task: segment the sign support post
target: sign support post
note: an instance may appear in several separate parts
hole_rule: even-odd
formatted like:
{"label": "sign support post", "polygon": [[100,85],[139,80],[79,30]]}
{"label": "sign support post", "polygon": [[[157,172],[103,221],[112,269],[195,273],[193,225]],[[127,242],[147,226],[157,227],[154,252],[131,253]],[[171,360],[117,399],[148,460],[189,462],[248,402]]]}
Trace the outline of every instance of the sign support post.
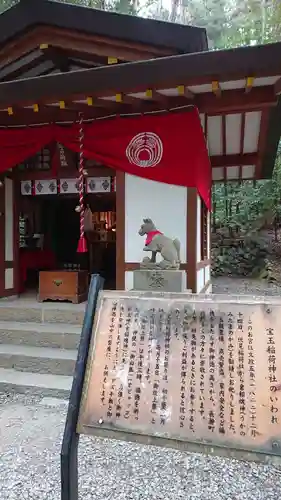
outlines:
{"label": "sign support post", "polygon": [[96,310],[98,295],[104,284],[104,279],[98,275],[93,275],[91,279],[88,298],[82,330],[75,369],[74,377],[70,395],[69,404],[64,433],[61,451],[61,500],[78,500],[78,450],[79,436],[76,430],[84,379],[93,323]]}

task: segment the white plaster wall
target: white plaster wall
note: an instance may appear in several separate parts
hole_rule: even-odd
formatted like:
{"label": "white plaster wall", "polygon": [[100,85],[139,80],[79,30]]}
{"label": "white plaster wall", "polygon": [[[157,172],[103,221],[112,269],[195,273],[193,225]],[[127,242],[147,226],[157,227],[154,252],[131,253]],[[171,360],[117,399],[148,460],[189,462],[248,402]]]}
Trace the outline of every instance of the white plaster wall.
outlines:
{"label": "white plaster wall", "polygon": [[197,195],[197,230],[196,249],[196,253],[197,263],[201,261],[201,199],[199,195]]}
{"label": "white plaster wall", "polygon": [[125,290],[132,290],[133,288],[133,271],[125,271]]}
{"label": "white plaster wall", "polygon": [[208,213],[208,234],[207,251],[208,259],[210,258],[211,254],[211,215],[209,211]]}
{"label": "white plaster wall", "polygon": [[13,180],[6,178],[5,181],[5,261],[14,261],[14,237],[13,230],[14,212],[13,201],[14,203],[13,196]]}
{"label": "white plaster wall", "polygon": [[211,278],[211,270],[210,265],[209,265],[205,267],[205,285]]}
{"label": "white plaster wall", "polygon": [[[148,217],[152,219],[158,229],[166,235],[172,238],[178,238],[181,243],[181,262],[186,264],[186,242],[187,220],[187,189],[183,187],[165,184],[140,178],[127,174],[125,176],[125,262],[140,262],[146,254],[143,250],[145,239],[137,234],[144,218]],[[125,281],[129,284],[131,279],[128,274]]]}
{"label": "white plaster wall", "polygon": [[212,284],[210,284],[206,291],[203,293],[210,294],[212,293]]}
{"label": "white plaster wall", "polygon": [[205,284],[204,279],[204,268],[197,270],[197,293],[200,293],[202,289],[203,289]]}
{"label": "white plaster wall", "polygon": [[13,289],[14,287],[14,270],[11,268],[5,270],[5,288],[6,290]]}

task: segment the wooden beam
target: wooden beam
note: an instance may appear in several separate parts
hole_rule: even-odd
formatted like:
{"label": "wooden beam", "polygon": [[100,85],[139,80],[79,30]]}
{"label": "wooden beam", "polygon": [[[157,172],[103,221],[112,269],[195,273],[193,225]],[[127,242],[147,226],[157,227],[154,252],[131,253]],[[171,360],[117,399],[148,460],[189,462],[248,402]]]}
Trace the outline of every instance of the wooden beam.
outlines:
{"label": "wooden beam", "polygon": [[22,37],[18,37],[6,44],[1,47],[0,52],[0,64],[4,66],[5,65],[12,63],[32,51],[37,50],[40,42],[38,28],[34,28],[36,29],[32,29]]}
{"label": "wooden beam", "polygon": [[246,80],[245,92],[248,93],[252,90],[254,82],[254,77],[247,77]]}
{"label": "wooden beam", "polygon": [[70,61],[68,57],[64,52],[63,50],[57,48],[52,45],[49,45],[45,43],[41,44],[40,45],[40,49],[45,59],[49,61],[58,69],[62,72],[66,72],[70,71],[71,67],[71,65]]}
{"label": "wooden beam", "polygon": [[261,119],[259,135],[258,144],[258,149],[259,157],[256,166],[255,179],[261,179],[262,161],[265,152],[266,144],[267,134],[269,123],[269,110],[265,110],[262,112]]}
{"label": "wooden beam", "polygon": [[[32,124],[34,125],[43,123],[66,122],[70,123],[76,121],[79,111],[83,112],[86,120],[104,117],[114,113],[114,111],[104,108],[91,106],[86,107],[85,103],[82,107],[73,105],[72,107],[67,101],[65,109],[61,109],[57,106],[52,106],[38,105],[39,111],[34,113],[33,107],[27,108],[13,108],[13,114],[9,115],[7,110],[3,111],[0,111],[0,127],[15,126],[24,126]],[[128,112],[128,109],[118,107],[115,113],[120,114]]]}
{"label": "wooden beam", "polygon": [[[242,47],[237,49],[188,54],[177,56],[178,62],[169,65],[168,74],[171,82],[175,78],[174,86],[181,84],[183,80],[179,75],[178,66],[182,66],[180,72],[185,81],[189,76],[189,84],[195,84],[204,83],[216,78],[221,82],[246,78],[247,74],[254,74],[256,78],[260,76],[275,76],[281,74],[279,62],[281,54],[280,43],[261,46]],[[40,42],[54,43],[54,38],[57,34],[63,39],[68,33],[73,36],[73,31],[45,26],[40,26],[33,29],[22,37],[6,44],[0,51],[0,61],[7,63],[12,61],[38,46]],[[155,47],[138,43],[130,43],[114,39],[114,44],[118,49],[120,54],[123,48],[129,46],[135,50],[133,60],[150,59],[158,55],[164,56],[174,53],[165,48]],[[92,47],[89,53],[93,53],[93,45],[98,44],[113,43],[113,38],[100,37],[80,33],[75,35]],[[151,85],[155,86],[159,84],[154,80],[156,74],[153,69],[150,73],[152,78]],[[158,77],[163,76],[163,72],[157,69]],[[73,47],[73,37],[68,45]],[[139,57],[135,55],[138,50]],[[154,59],[153,63],[158,62]]]}
{"label": "wooden beam", "polygon": [[[221,120],[221,129],[222,139],[221,137],[222,143],[222,154],[225,158],[226,154],[226,119],[225,115],[222,115]],[[227,168],[224,164],[223,167],[223,172],[224,180],[226,183],[227,179]],[[221,97],[217,95],[216,97]],[[202,208],[201,209],[202,211]]]}
{"label": "wooden beam", "polygon": [[[243,158],[244,152],[244,145],[245,129],[245,125],[246,115],[244,111],[241,115],[240,130],[240,143],[239,141],[240,154],[241,158]],[[238,175],[240,182],[242,179],[242,160],[238,163],[239,167],[239,175]]]}
{"label": "wooden beam", "polygon": [[[128,87],[128,83],[124,81],[121,87],[114,84],[114,73],[109,73],[117,68],[122,69],[132,65],[125,64],[79,71],[41,77],[15,81],[7,83],[0,83],[0,108],[15,104],[33,104],[33,102],[60,101],[61,99],[72,100],[82,99],[91,94],[94,99],[106,96],[115,96],[114,91],[107,89],[116,89],[116,93],[128,94],[140,92],[146,92],[147,88],[143,89],[130,88],[124,93],[122,87]],[[224,91],[219,100],[213,93],[196,94],[192,102],[201,113],[215,114],[248,111],[265,108],[277,104],[277,97],[272,86],[254,87],[249,94],[245,93],[244,89]],[[185,104],[181,97],[172,97],[164,96],[164,106],[167,110],[167,102],[173,107]],[[154,90],[153,99],[163,104],[163,96]],[[164,79],[161,88],[168,88]],[[81,93],[81,89],[88,89],[88,92]],[[92,75],[97,76],[93,81]],[[143,104],[145,112],[145,100]]]}
{"label": "wooden beam", "polygon": [[204,115],[204,130],[205,138],[207,147],[208,149],[208,115],[206,112]]}
{"label": "wooden beam", "polygon": [[222,154],[224,157],[227,155],[226,146],[227,148],[226,139],[226,116],[224,115],[222,115],[221,127],[222,141]]}
{"label": "wooden beam", "polygon": [[71,111],[82,112],[87,115],[100,116],[98,109],[99,110],[103,110],[103,112],[107,114],[116,113],[129,112],[128,105],[124,102],[114,102],[101,99],[93,99],[89,96],[84,102],[74,101],[66,100],[68,101],[63,101],[65,106],[62,108],[58,102],[58,106],[54,106],[52,103],[44,104],[44,108],[52,108],[63,109],[66,111]]}
{"label": "wooden beam", "polygon": [[20,75],[21,78],[30,78],[40,76],[47,74],[55,69],[55,68],[51,61],[43,61],[38,64],[32,68]]}
{"label": "wooden beam", "polygon": [[59,111],[63,109],[66,112],[73,113],[74,111],[78,115],[79,112],[83,112],[85,116],[90,115],[96,111],[91,111],[91,107],[89,106],[85,103],[75,103],[67,101],[68,102],[62,101],[64,104],[64,106],[58,106],[58,107],[50,105],[44,105],[44,108],[55,108]]}
{"label": "wooden beam", "polygon": [[[200,94],[195,96],[194,103],[198,108],[200,112],[207,112],[210,116],[213,112],[219,114],[224,114],[234,112],[250,111],[252,110],[265,108],[276,105],[277,99],[271,86],[261,87],[253,88],[250,94],[245,93],[244,89],[224,91],[219,99],[216,96],[209,93]],[[1,91],[1,84],[0,86],[0,93]]]}
{"label": "wooden beam", "polygon": [[0,80],[2,81],[13,80],[17,78],[29,70],[35,67],[39,63],[43,61],[42,55],[39,50],[35,50],[7,65],[2,65],[0,68]]}
{"label": "wooden beam", "polygon": [[275,84],[274,88],[276,95],[280,95],[281,93],[281,78],[279,78]]}
{"label": "wooden beam", "polygon": [[[67,121],[71,122],[77,120],[77,110],[72,110],[66,109],[62,110],[57,107],[51,107],[39,105],[39,112],[34,112],[33,107],[29,108],[13,108],[13,115],[9,116],[7,110],[0,112],[0,126],[22,126],[30,124],[35,124],[56,122],[61,121]],[[99,116],[99,112],[95,110],[91,109],[87,118]]]}
{"label": "wooden beam", "polygon": [[112,64],[117,64],[118,62],[118,58],[114,57],[107,57],[107,64],[111,65]]}
{"label": "wooden beam", "polygon": [[[70,29],[64,29],[51,26],[41,28],[40,32],[44,37],[47,42],[47,37],[51,37],[51,43],[61,37],[65,37],[66,41],[71,41],[73,49],[77,44],[72,42],[79,40],[84,43],[85,52],[95,53],[95,46],[103,46],[107,48],[107,56],[118,59],[118,60],[123,59],[123,55],[128,49],[132,55],[133,52],[135,56],[127,60],[147,60],[155,57],[173,55],[176,51],[162,47],[158,47],[154,45],[153,46],[146,44],[134,42],[113,38],[111,33],[110,37],[102,36],[94,34],[86,34],[81,31],[78,33]],[[109,49],[114,47],[112,53]],[[118,51],[118,54],[116,55],[115,47]]]}
{"label": "wooden beam", "polygon": [[157,102],[164,103],[162,102],[167,102],[167,96],[158,92],[157,90],[149,88],[147,88],[144,93],[145,93],[145,98],[144,98],[146,102],[152,101]]}
{"label": "wooden beam", "polygon": [[[41,25],[41,26],[32,27],[22,36],[17,37],[10,42],[3,44],[0,50],[0,63],[8,64],[21,57],[25,54],[37,48],[41,42],[53,43],[56,36],[72,36],[71,40],[75,41],[73,30]],[[125,47],[132,49],[138,54],[142,53],[141,57],[136,57],[132,59],[149,59],[158,56],[165,56],[174,54],[174,51],[166,48],[167,47],[162,48],[139,43],[129,42],[118,39],[107,38],[102,36],[97,36],[80,32],[74,35],[92,46],[92,55],[94,51],[93,48],[95,44],[105,44],[108,46],[113,45],[119,49],[120,54]],[[75,48],[75,43],[72,47]]]}
{"label": "wooden beam", "polygon": [[196,268],[197,260],[197,231],[200,230],[197,225],[197,190],[194,188],[187,188],[187,229],[186,227],[187,234],[187,243],[186,241],[187,249],[187,289],[191,289],[192,293],[197,293],[197,272]]}
{"label": "wooden beam", "polygon": [[[14,169],[12,173],[14,179],[21,181],[28,180],[41,180],[53,178],[78,178],[78,172],[76,168],[65,167],[59,168],[55,177],[51,169],[44,171],[46,170],[22,170]],[[86,167],[89,177],[111,176],[115,176],[115,171],[107,167]]]}
{"label": "wooden beam", "polygon": [[184,97],[190,100],[194,98],[194,94],[188,89],[189,88],[183,85],[179,85],[177,88],[178,94],[179,96]]}
{"label": "wooden beam", "polygon": [[125,220],[126,216],[125,205],[125,173],[117,170],[116,173],[116,290],[125,290]]}
{"label": "wooden beam", "polygon": [[109,100],[98,98],[94,98],[88,95],[87,98],[82,99],[86,102],[80,102],[83,100],[72,100],[67,101],[69,109],[70,108],[75,105],[76,109],[80,108],[80,110],[85,109],[90,107],[95,108],[103,108],[106,110],[108,110],[107,113],[115,113],[113,112],[119,113],[123,111],[130,111],[130,107],[128,110],[128,105],[131,105],[132,102],[128,99],[128,101],[125,99],[124,101],[116,99],[114,100]]}
{"label": "wooden beam", "polygon": [[218,81],[212,81],[212,91],[216,97],[221,97],[222,92],[221,89],[220,85]]}
{"label": "wooden beam", "polygon": [[96,55],[102,57],[111,57],[119,60],[132,61],[139,60],[137,61],[147,60],[154,56],[149,52],[144,51],[142,52],[136,51],[128,47],[125,47],[121,49],[113,44],[112,40],[106,44],[94,43],[91,41],[86,41],[79,35],[63,33],[59,33],[61,34],[44,36],[46,43],[51,44],[56,47],[65,50],[66,52],[70,51],[74,48],[81,53],[88,54],[92,56]]}
{"label": "wooden beam", "polygon": [[[134,106],[138,106],[140,105],[142,101],[139,99],[133,96],[128,95],[121,93],[116,93],[115,95],[115,99],[113,102],[120,104],[129,104]],[[100,101],[105,101],[101,99],[100,99]]]}
{"label": "wooden beam", "polygon": [[226,167],[244,165],[253,165],[257,163],[258,159],[258,154],[256,153],[251,153],[249,154],[240,154],[226,155],[210,156],[210,158],[211,164],[213,168],[220,167]]}
{"label": "wooden beam", "polygon": [[107,65],[107,59],[108,58],[95,55],[85,55],[85,54],[74,51],[68,51],[68,56],[73,64],[82,68],[88,69],[90,68],[103,66]]}

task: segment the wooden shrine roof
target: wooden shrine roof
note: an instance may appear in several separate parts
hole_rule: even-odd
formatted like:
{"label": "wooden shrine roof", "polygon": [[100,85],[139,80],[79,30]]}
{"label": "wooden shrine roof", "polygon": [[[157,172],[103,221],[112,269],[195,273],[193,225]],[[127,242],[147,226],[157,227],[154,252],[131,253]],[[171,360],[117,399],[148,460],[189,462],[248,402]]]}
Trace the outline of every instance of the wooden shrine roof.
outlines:
{"label": "wooden shrine roof", "polygon": [[114,114],[146,112],[165,110],[183,106],[194,105],[198,107],[203,129],[207,137],[213,172],[213,181],[242,179],[265,178],[271,176],[281,131],[281,103],[279,97],[281,90],[281,42],[276,44],[219,51],[182,55],[76,71],[66,73],[19,80],[0,84],[0,126],[15,126],[56,121],[73,121],[77,119],[78,112],[83,111],[85,119],[100,118]]}
{"label": "wooden shrine roof", "polygon": [[80,69],[87,69],[114,63],[120,64],[138,60],[146,60],[176,54],[196,52],[208,49],[206,33],[204,29],[158,21],[98,10],[80,6],[61,3],[50,0],[20,0],[17,4],[0,15],[0,82],[70,71]]}
{"label": "wooden shrine roof", "polygon": [[51,26],[79,32],[98,35],[121,40],[170,49],[176,52],[181,53],[200,51],[208,48],[206,29],[162,21],[158,21],[119,13],[95,9],[78,5],[59,3],[54,0],[20,0],[15,6],[5,11],[0,15],[0,45],[37,25]]}

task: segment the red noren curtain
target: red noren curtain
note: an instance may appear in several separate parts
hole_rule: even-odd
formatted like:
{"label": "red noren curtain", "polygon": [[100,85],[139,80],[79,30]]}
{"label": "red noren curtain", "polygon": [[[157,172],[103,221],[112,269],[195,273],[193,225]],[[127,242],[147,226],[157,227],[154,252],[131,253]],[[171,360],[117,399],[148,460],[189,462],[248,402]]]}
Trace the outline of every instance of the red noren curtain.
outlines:
{"label": "red noren curtain", "polygon": [[[192,107],[186,112],[155,115],[146,115],[135,117],[118,117],[110,119],[98,120],[90,124],[84,124],[84,154],[86,158],[97,160],[104,164],[127,173],[152,180],[170,184],[196,188],[210,211],[211,205],[211,168],[204,136],[197,108]],[[0,172],[4,172],[29,158],[41,150],[47,144],[56,141],[75,152],[79,152],[79,127],[77,123],[70,126],[63,126],[53,125],[0,130]]]}

